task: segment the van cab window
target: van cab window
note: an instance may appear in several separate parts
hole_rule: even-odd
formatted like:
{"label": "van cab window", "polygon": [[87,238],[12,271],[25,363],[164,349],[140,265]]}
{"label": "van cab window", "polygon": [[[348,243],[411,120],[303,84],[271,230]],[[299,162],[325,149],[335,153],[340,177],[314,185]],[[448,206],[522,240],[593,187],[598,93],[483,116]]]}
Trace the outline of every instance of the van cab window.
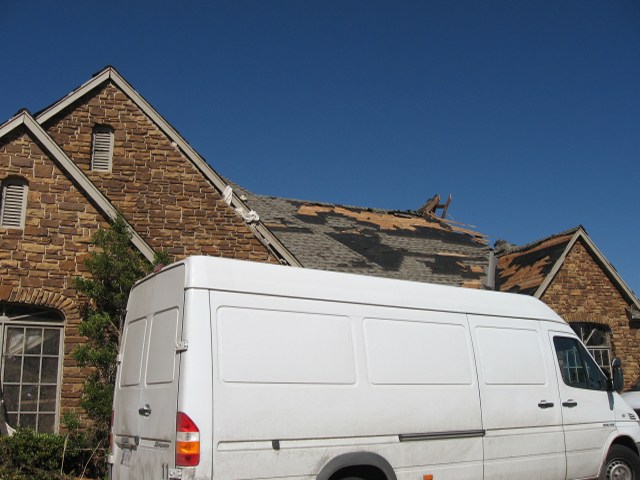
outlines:
{"label": "van cab window", "polygon": [[576,339],[567,337],[554,337],[554,344],[563,380],[566,385],[576,388],[605,391],[607,383],[606,378],[593,359],[587,351]]}

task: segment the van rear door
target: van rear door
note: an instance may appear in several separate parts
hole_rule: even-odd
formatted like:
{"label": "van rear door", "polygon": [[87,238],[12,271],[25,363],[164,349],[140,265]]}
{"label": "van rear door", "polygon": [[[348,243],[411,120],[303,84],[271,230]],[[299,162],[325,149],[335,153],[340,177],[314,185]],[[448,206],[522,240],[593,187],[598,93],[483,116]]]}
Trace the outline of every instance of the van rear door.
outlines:
{"label": "van rear door", "polygon": [[179,376],[184,295],[184,266],[178,265],[161,273],[138,285],[133,291],[123,335],[120,371],[116,386],[114,405],[114,430],[115,452],[114,479],[127,479],[168,478],[170,469],[174,468],[178,382]]}

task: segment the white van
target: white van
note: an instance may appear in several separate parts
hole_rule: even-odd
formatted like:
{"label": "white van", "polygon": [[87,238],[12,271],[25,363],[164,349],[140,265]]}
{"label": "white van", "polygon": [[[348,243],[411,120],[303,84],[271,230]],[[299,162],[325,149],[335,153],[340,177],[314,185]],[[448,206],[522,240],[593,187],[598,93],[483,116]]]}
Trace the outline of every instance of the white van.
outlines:
{"label": "white van", "polygon": [[206,257],[192,257],[138,282],[131,292],[123,335],[115,395],[111,462],[113,479],[308,479],[313,480],[594,479],[640,479],[640,428],[635,412],[624,403],[568,325],[547,306],[532,297]]}

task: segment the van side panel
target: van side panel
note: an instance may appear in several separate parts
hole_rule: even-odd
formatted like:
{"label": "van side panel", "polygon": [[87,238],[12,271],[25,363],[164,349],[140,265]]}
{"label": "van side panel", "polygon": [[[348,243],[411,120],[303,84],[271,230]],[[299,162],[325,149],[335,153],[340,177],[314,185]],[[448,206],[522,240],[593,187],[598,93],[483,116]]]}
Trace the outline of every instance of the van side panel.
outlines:
{"label": "van side panel", "polygon": [[389,462],[400,479],[437,473],[440,479],[482,478],[482,429],[479,394],[466,315],[311,300],[211,291],[213,367],[213,436],[216,461],[213,469],[220,478],[266,478],[272,476],[311,476],[317,474],[326,462],[340,454],[360,450],[379,454]]}
{"label": "van side panel", "polygon": [[265,310],[246,307],[221,307],[217,310],[218,354],[220,379],[225,383],[354,385],[356,378],[356,371],[350,318],[346,316]]}
{"label": "van side panel", "polygon": [[552,355],[548,341],[539,321],[470,315],[469,319],[478,367],[478,377],[482,402],[483,423],[487,433],[484,439],[485,457],[485,480],[532,479],[559,480],[565,478],[565,455],[561,408]]}

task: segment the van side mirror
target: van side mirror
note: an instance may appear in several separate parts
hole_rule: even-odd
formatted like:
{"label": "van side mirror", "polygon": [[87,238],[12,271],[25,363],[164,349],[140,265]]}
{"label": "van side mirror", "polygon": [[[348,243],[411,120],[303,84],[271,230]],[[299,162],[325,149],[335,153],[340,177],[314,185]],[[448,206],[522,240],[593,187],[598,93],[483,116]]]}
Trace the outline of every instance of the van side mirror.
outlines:
{"label": "van side mirror", "polygon": [[620,358],[614,358],[611,365],[612,369],[612,378],[609,382],[608,389],[610,391],[619,391],[623,389],[624,383],[624,379]]}

